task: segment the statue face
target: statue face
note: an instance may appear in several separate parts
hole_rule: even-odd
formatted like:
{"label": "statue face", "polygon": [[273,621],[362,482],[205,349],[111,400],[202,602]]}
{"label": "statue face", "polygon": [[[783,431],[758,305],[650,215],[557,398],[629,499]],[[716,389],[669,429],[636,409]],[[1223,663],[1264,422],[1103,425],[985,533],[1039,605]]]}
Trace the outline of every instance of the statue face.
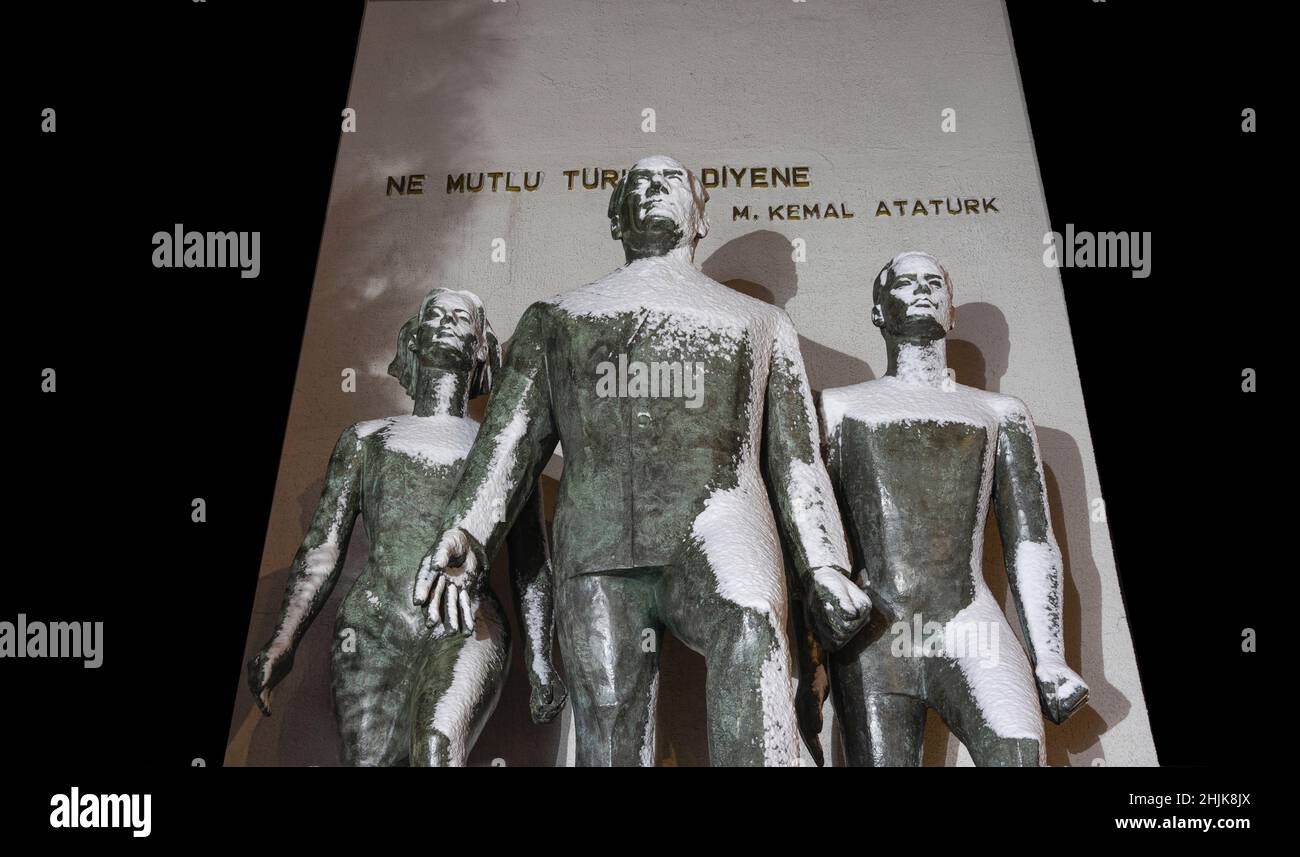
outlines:
{"label": "statue face", "polygon": [[440,368],[468,371],[473,365],[478,345],[478,336],[474,323],[476,308],[465,296],[452,292],[444,292],[426,305],[421,317],[416,346],[416,355],[421,367]]}
{"label": "statue face", "polygon": [[896,337],[935,339],[944,337],[952,325],[953,312],[951,288],[938,264],[928,257],[918,254],[909,254],[901,259],[890,272],[880,303],[873,307],[872,317],[875,324]]}
{"label": "statue face", "polygon": [[661,255],[676,247],[688,246],[704,235],[702,201],[697,199],[692,186],[692,176],[686,168],[672,158],[656,156],[639,160],[627,173],[618,217],[622,240],[640,255]]}

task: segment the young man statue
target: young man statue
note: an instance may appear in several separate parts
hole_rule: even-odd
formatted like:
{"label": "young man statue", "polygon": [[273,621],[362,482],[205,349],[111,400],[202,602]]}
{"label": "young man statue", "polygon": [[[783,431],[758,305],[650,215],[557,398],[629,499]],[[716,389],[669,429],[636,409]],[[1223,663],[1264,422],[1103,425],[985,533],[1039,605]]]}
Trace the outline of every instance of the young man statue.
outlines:
{"label": "young man statue", "polygon": [[[884,335],[889,360],[885,378],[824,391],[822,399],[830,469],[861,578],[875,605],[870,625],[832,658],[833,696],[842,729],[847,762],[857,766],[919,766],[927,706],[934,708],[980,766],[1035,766],[1043,763],[1042,711],[1059,724],[1086,700],[1087,686],[1065,663],[1061,636],[1062,564],[1048,514],[1045,483],[1033,423],[1021,400],[954,384],[946,366],[945,337],[953,325],[952,287],[947,272],[929,254],[910,252],[895,256],[874,281],[871,319]],[[1028,660],[982,577],[982,540],[989,501],[995,508],[1011,588],[1030,649]]]}

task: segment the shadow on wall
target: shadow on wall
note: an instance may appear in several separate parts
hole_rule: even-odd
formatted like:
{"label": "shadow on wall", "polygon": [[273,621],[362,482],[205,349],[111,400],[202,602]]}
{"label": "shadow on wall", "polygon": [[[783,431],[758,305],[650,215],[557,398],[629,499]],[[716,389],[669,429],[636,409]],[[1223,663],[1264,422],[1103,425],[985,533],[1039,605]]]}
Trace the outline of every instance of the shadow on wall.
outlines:
{"label": "shadow on wall", "polygon": [[1000,391],[1001,380],[1007,369],[1010,346],[1010,335],[1007,321],[1000,309],[988,302],[958,303],[955,309],[955,327],[948,337],[947,352],[949,367],[954,370],[958,383],[995,393]]}
{"label": "shadow on wall", "polygon": [[[1103,626],[1101,610],[1101,577],[1093,557],[1089,540],[1091,524],[1089,499],[1082,490],[1086,483],[1083,460],[1078,444],[1070,435],[1057,429],[1038,427],[1053,527],[1061,551],[1066,572],[1063,602],[1063,635],[1067,663],[1086,677],[1090,690],[1089,702],[1061,726],[1048,725],[1048,764],[1065,765],[1071,763],[1067,753],[1076,755],[1075,765],[1090,765],[1103,758],[1098,738],[1112,725],[1121,722],[1129,713],[1132,704],[1106,678],[1102,641],[1108,636],[1108,629]],[[1072,539],[1066,521],[1075,521],[1074,531],[1080,538]],[[1062,486],[1077,486],[1069,496],[1062,492]]]}
{"label": "shadow on wall", "polygon": [[[715,250],[702,265],[704,274],[739,292],[784,309],[798,292],[798,278],[790,242],[784,235],[770,230],[757,230],[732,240]],[[871,380],[875,377],[865,361],[826,346],[800,333],[800,346],[813,391]],[[863,324],[871,324],[864,310]]]}
{"label": "shadow on wall", "polygon": [[[414,137],[427,141],[414,150],[391,141],[382,126],[367,133],[363,122],[348,144],[364,150],[350,174],[339,173],[331,200],[331,220],[348,224],[346,232],[327,226],[309,329],[316,337],[311,344],[317,354],[351,362],[370,383],[359,384],[351,406],[367,418],[388,414],[399,397],[404,410],[409,404],[385,374],[400,326],[416,309],[422,297],[433,287],[468,288],[468,284],[445,281],[441,261],[460,252],[460,235],[452,230],[436,232],[427,226],[433,216],[424,196],[388,195],[387,179],[428,170],[430,156],[456,157],[482,143],[478,109],[486,102],[484,69],[504,62],[508,42],[493,38],[492,9],[471,3],[453,10],[438,9],[421,16],[399,15],[396,23],[406,29],[412,22],[423,31],[417,38],[430,46],[429,56],[438,60],[401,69],[384,65],[383,100],[399,104],[385,108],[388,115],[409,117],[423,129],[418,134],[392,134],[393,140]],[[411,233],[424,228],[422,258],[410,258]],[[479,194],[465,194],[458,206],[471,206],[481,201]],[[432,175],[426,180],[425,194],[442,192]],[[379,3],[368,8],[367,23],[385,7]],[[379,349],[358,353],[367,341],[380,341]],[[381,29],[367,44],[384,41]],[[376,329],[385,332],[378,340],[373,338]]]}
{"label": "shadow on wall", "polygon": [[[464,287],[440,280],[440,260],[459,249],[456,233],[428,234],[426,258],[413,260],[403,250],[406,237],[423,222],[421,198],[386,197],[386,178],[420,171],[429,152],[447,156],[474,149],[481,137],[476,108],[485,102],[483,69],[505,61],[508,42],[490,38],[492,9],[485,4],[468,4],[457,10],[437,9],[422,17],[384,16],[382,4],[368,10],[363,44],[383,43],[387,26],[417,26],[437,61],[410,68],[386,68],[382,93],[350,93],[350,98],[375,97],[396,103],[391,112],[425,123],[424,143],[416,153],[389,142],[380,127],[367,127],[363,108],[357,132],[342,141],[300,370],[299,394],[337,385],[344,367],[356,368],[359,384],[339,405],[295,400],[295,410],[339,417],[334,436],[356,421],[410,412],[411,402],[385,371],[396,347],[398,330],[428,290],[439,285]],[[340,751],[330,692],[330,648],[336,611],[364,567],[369,545],[364,525],[354,528],[346,565],[333,592],[300,645],[293,670],[272,695],[272,718],[260,715],[241,676],[226,759],[232,765],[339,765]],[[559,722],[535,727],[528,714],[528,686],[518,622],[503,559],[494,564],[491,585],[506,608],[513,634],[510,674],[495,713],[469,757],[469,764],[554,765],[560,736]],[[248,659],[273,633],[293,555],[271,558],[276,568],[260,577],[245,655]],[[317,473],[296,499],[296,515],[281,502],[271,527],[292,527],[294,543],[306,532],[318,501],[329,452],[327,447],[319,456]],[[480,418],[483,403],[480,399],[471,410]],[[467,195],[465,206],[478,198]]]}

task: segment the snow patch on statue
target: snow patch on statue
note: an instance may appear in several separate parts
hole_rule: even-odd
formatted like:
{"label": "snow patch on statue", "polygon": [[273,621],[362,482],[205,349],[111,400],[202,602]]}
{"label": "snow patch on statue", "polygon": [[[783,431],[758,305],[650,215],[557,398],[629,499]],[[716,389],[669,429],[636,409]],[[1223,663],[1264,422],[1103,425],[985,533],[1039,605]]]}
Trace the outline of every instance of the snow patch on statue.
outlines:
{"label": "snow patch on statue", "polygon": [[[513,472],[520,445],[527,431],[527,415],[521,411],[515,414],[495,439],[492,454],[487,467],[488,479],[483,488],[476,494],[473,504],[455,524],[469,533],[482,544],[486,543],[491,532],[503,518],[507,500],[518,481]],[[525,392],[534,382],[528,378],[525,382]]]}
{"label": "snow patch on statue", "polygon": [[1062,656],[1060,617],[1062,596],[1061,573],[1062,562],[1059,550],[1055,545],[1044,542],[1020,542],[1015,549],[1014,566],[1021,599],[1032,603],[1045,605],[1046,611],[1035,611],[1026,615],[1027,625],[1026,632],[1037,652]]}
{"label": "snow patch on statue", "polygon": [[640,753],[640,762],[642,767],[651,767],[655,765],[657,706],[659,682],[659,674],[656,673],[651,682],[648,694],[643,733],[641,738]]}
{"label": "snow patch on statue", "polygon": [[479,429],[479,424],[471,418],[442,415],[421,416],[403,415],[357,424],[357,437],[363,439],[378,434],[387,450],[402,454],[430,467],[455,467],[463,461]]}
{"label": "snow patch on statue", "polygon": [[1037,698],[1031,686],[1024,678],[1031,673],[1028,660],[998,604],[986,586],[977,592],[971,604],[952,618],[954,626],[972,626],[977,624],[999,635],[999,639],[991,645],[999,654],[995,662],[984,652],[966,653],[956,660],[972,691],[979,709],[991,729],[1000,737],[1031,739],[1039,742],[1040,756],[1042,751],[1043,721]]}
{"label": "snow patch on statue", "polygon": [[[474,634],[467,637],[453,668],[451,682],[436,704],[429,726],[448,739],[450,766],[464,766],[469,747],[477,740],[478,734],[472,730],[481,706],[486,705],[494,709],[504,682],[496,678],[507,666],[504,659],[506,631],[497,614],[481,610],[476,615]],[[492,692],[491,700],[485,699]]]}
{"label": "snow patch on statue", "polygon": [[798,766],[799,755],[798,744],[799,739],[794,708],[794,696],[792,683],[789,650],[787,646],[780,644],[774,646],[762,666],[760,687],[762,696],[764,765],[769,766]]}
{"label": "snow patch on statue", "polygon": [[546,653],[546,645],[549,640],[550,630],[543,608],[543,597],[541,591],[530,587],[523,595],[521,620],[529,630],[530,650],[530,667],[542,682],[550,681],[551,675],[550,663]]}

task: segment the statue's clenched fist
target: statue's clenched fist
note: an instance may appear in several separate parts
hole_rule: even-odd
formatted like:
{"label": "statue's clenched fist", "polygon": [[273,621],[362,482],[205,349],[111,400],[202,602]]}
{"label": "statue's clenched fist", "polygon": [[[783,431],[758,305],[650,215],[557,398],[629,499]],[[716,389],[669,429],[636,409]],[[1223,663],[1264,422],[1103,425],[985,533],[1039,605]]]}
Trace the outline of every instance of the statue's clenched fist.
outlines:
{"label": "statue's clenched fist", "polygon": [[1089,688],[1080,676],[1063,663],[1040,662],[1035,669],[1035,673],[1041,706],[1046,716],[1054,723],[1061,724],[1088,699]]}
{"label": "statue's clenched fist", "polygon": [[269,704],[271,691],[293,668],[295,652],[292,647],[282,647],[269,644],[257,653],[247,664],[248,684],[254,695],[258,707],[266,717],[271,715]]}
{"label": "statue's clenched fist", "polygon": [[537,724],[550,723],[563,708],[567,698],[567,690],[558,677],[553,674],[551,680],[543,683],[535,681],[531,683],[530,700],[530,712],[533,722]]}
{"label": "statue's clenched fist", "polygon": [[468,635],[473,634],[478,604],[478,597],[488,573],[488,565],[483,548],[475,539],[462,529],[456,528],[445,532],[437,544],[423,559],[419,567],[413,594],[414,605],[427,607],[427,622],[432,625],[444,623],[452,630]]}
{"label": "statue's clenched fist", "polygon": [[844,646],[868,621],[871,611],[871,601],[867,594],[850,580],[843,570],[830,566],[813,569],[805,597],[808,613],[818,637],[827,649],[834,651]]}

